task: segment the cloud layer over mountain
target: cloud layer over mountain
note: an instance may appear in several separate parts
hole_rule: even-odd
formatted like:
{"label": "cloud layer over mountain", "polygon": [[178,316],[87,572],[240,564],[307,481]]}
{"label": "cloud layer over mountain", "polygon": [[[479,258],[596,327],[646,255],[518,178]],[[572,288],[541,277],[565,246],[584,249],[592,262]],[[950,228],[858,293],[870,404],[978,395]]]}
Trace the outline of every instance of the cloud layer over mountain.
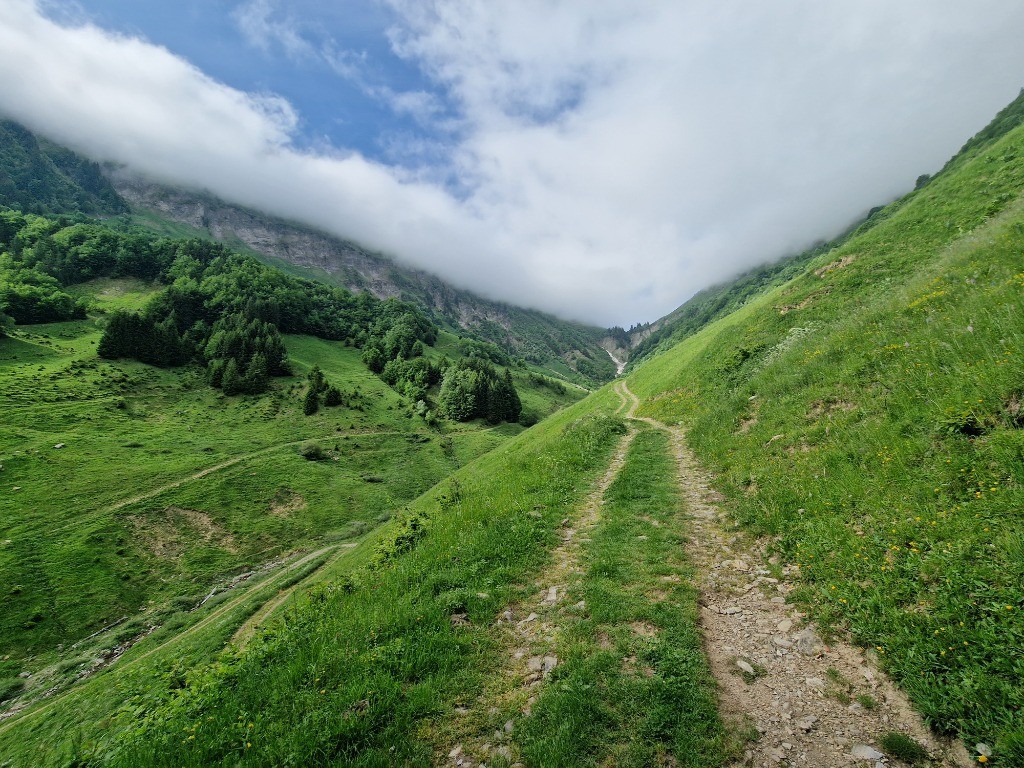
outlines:
{"label": "cloud layer over mountain", "polygon": [[[162,180],[204,188],[232,201],[309,222],[487,295],[602,324],[654,320],[704,286],[840,231],[858,215],[912,187],[917,175],[935,170],[1024,86],[1024,6],[999,0],[930,0],[748,3],[735,0],[628,3],[593,0],[391,1],[393,50],[425,72],[434,90],[403,93],[380,83],[370,86],[393,107],[442,124],[443,146],[400,165],[370,159],[349,147],[301,150],[302,116],[283,95],[241,92],[213,79],[167,49],[81,21],[57,23],[32,0],[5,0],[0,12],[0,111],[97,158],[119,161]],[[233,7],[239,32],[268,52],[276,44],[294,57],[330,54],[342,75],[359,78],[359,51],[317,49],[266,0]]]}

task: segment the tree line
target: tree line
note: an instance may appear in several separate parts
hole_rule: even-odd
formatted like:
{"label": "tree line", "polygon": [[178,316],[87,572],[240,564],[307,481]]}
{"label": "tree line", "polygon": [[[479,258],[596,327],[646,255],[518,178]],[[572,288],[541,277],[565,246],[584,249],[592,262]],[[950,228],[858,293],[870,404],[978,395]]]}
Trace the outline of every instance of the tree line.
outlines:
{"label": "tree line", "polygon": [[[391,298],[384,301],[366,292],[355,294],[345,289],[293,277],[215,242],[198,239],[171,239],[136,230],[120,231],[100,223],[69,217],[52,217],[0,210],[0,335],[13,323],[41,323],[85,318],[87,304],[66,291],[69,286],[104,277],[131,277],[166,286],[139,311],[118,310],[110,314],[97,353],[107,359],[127,358],[162,367],[196,364],[205,368],[209,384],[231,395],[266,391],[272,377],[291,374],[282,334],[305,334],[361,348],[365,365],[427,414],[429,389],[440,385],[436,412],[449,419],[517,420],[522,408],[510,374],[499,375],[493,363],[508,365],[512,362],[495,344],[467,339],[459,341],[465,360],[430,363],[424,353],[437,342],[438,329],[417,306]],[[333,393],[317,390],[317,399]]]}

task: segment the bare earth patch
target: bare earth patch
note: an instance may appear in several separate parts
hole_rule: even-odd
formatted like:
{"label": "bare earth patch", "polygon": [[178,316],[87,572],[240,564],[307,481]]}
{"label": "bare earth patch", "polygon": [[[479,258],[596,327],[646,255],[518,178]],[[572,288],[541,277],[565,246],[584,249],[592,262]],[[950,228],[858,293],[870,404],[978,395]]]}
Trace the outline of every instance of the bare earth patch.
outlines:
{"label": "bare earth patch", "polygon": [[279,517],[286,518],[297,512],[304,510],[307,505],[305,498],[301,494],[286,488],[279,490],[271,501],[269,507],[269,512],[273,515]]}
{"label": "bare earth patch", "polygon": [[815,270],[815,274],[819,277],[823,277],[829,273],[843,268],[854,262],[857,258],[857,254],[851,254],[843,257],[836,261]]}
{"label": "bare earth patch", "polygon": [[198,539],[204,544],[216,546],[232,553],[237,552],[237,546],[233,536],[205,512],[174,506],[170,506],[161,511],[149,516],[134,516],[130,518],[131,527],[143,546],[155,556],[165,559],[173,559],[179,557],[184,548]]}

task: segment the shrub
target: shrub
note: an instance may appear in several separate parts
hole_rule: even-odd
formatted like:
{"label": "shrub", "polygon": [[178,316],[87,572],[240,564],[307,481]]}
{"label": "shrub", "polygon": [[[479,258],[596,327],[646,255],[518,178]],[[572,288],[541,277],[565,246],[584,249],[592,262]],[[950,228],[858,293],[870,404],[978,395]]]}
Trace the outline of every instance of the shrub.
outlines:
{"label": "shrub", "polygon": [[312,461],[319,461],[326,460],[329,456],[328,452],[316,441],[310,440],[302,443],[299,448],[300,455],[307,460]]}

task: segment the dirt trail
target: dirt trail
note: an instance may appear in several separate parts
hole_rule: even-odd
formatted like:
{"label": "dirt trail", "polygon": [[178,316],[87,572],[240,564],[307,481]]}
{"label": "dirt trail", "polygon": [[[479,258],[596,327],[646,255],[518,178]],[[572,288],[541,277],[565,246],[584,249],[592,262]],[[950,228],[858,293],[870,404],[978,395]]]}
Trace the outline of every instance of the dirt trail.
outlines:
{"label": "dirt trail", "polygon": [[[902,765],[881,754],[880,738],[894,731],[911,737],[928,750],[936,766],[968,766],[973,764],[961,743],[939,739],[927,729],[907,698],[876,664],[872,653],[866,653],[839,638],[825,645],[814,624],[785,600],[799,571],[795,566],[782,566],[773,578],[763,543],[737,533],[717,503],[722,499],[711,489],[708,475],[688,447],[683,430],[641,416],[640,420],[669,433],[680,483],[690,521],[688,556],[700,578],[701,627],[706,654],[719,686],[720,709],[725,720],[739,729],[754,727],[758,734],[736,766],[873,766]],[[624,382],[617,382],[616,390],[632,402],[625,416],[634,420],[639,401]]]}
{"label": "dirt trail", "polygon": [[[280,590],[279,594],[266,603],[238,628],[232,637],[231,642],[240,647],[244,646],[258,628],[265,623],[279,607],[285,603],[288,599],[316,573],[335,561],[345,551],[358,547],[358,543],[349,542],[337,546],[338,552],[326,560],[318,568],[303,579],[287,588]],[[312,556],[303,559],[307,562]],[[327,550],[319,550],[321,554]]]}
{"label": "dirt trail", "polygon": [[[579,563],[581,543],[587,541],[587,534],[600,520],[604,495],[625,463],[625,456],[638,431],[631,429],[620,440],[605,472],[573,516],[562,521],[562,543],[554,549],[549,564],[535,579],[534,586],[538,591],[530,601],[510,606],[501,614],[495,625],[504,657],[503,667],[481,696],[467,707],[456,707],[457,722],[452,729],[455,736],[437,756],[437,763],[464,768],[487,765],[496,758],[511,762],[511,749],[502,743],[508,739],[514,725],[510,719],[501,732],[486,736],[477,735],[479,724],[495,707],[504,710],[514,706],[524,715],[529,715],[540,687],[559,663],[556,648],[562,617],[586,610],[583,603],[569,604],[566,591],[581,571]],[[625,394],[620,393],[623,403],[615,413],[620,413],[628,405]],[[452,617],[455,624],[466,619],[457,615]]]}
{"label": "dirt trail", "polygon": [[[266,578],[250,585],[239,593],[218,606],[199,621],[143,653],[117,666],[121,670],[132,667],[149,657],[173,644],[177,643],[212,624],[246,600],[254,590],[284,579],[289,574],[331,551],[342,547],[351,548],[354,544],[332,545],[298,557],[272,573]],[[34,706],[37,702],[30,702],[25,706],[4,713],[0,725],[0,735],[10,729],[14,724],[23,720],[46,712],[67,697],[76,693],[79,688],[77,683],[46,699],[44,703]],[[110,668],[119,660],[121,655],[131,649],[129,644],[122,652],[94,671]],[[285,589],[285,597],[292,592]],[[305,581],[305,579],[292,587],[292,589]],[[139,640],[149,635],[147,631]],[[270,602],[280,599],[276,597]]]}

